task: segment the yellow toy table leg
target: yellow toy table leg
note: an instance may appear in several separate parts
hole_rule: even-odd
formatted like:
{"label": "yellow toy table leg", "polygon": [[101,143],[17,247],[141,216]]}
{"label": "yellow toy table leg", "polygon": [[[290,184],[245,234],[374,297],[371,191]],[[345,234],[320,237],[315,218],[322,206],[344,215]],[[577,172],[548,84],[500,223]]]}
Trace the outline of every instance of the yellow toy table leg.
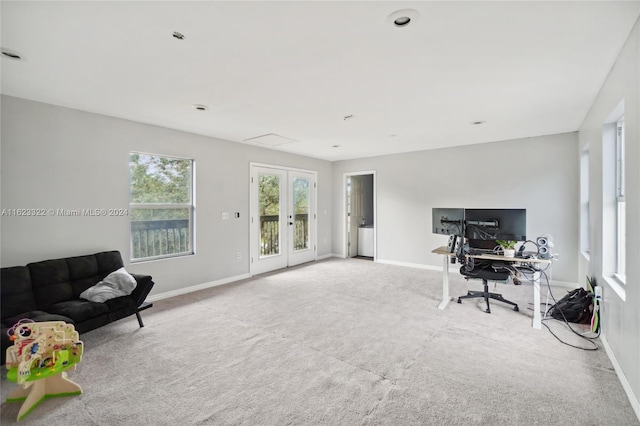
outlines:
{"label": "yellow toy table leg", "polygon": [[25,386],[12,391],[7,398],[7,402],[11,402],[24,401],[24,402],[18,414],[17,420],[21,420],[34,409],[41,402],[45,399],[55,397],[77,395],[83,393],[80,386],[67,378],[66,371],[61,373],[38,380],[25,383]]}

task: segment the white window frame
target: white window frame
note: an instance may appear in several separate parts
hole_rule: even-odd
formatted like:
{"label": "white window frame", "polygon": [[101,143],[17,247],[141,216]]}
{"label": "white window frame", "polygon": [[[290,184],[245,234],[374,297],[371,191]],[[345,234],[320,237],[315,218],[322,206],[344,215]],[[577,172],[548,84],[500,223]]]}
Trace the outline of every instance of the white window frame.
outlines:
{"label": "white window frame", "polygon": [[589,193],[590,189],[590,153],[588,147],[582,151],[580,161],[580,224],[580,241],[581,251],[584,257],[588,260],[590,260],[590,215],[589,209],[590,203],[590,197]]}
{"label": "white window frame", "polygon": [[615,278],[622,284],[626,284],[626,213],[625,190],[625,136],[624,115],[616,123],[616,162],[615,166],[616,184],[616,255]]}
{"label": "white window frame", "polygon": [[[182,160],[190,161],[190,178],[189,187],[190,203],[132,203],[130,199],[130,215],[131,221],[129,227],[130,259],[130,263],[138,263],[171,258],[190,256],[195,254],[195,176],[196,164],[194,159],[169,155],[133,151],[129,154],[136,154]],[[189,209],[189,250],[183,252],[166,254],[136,258],[133,257],[134,252],[133,247],[133,239],[131,223],[133,218],[133,210],[143,210],[145,209]],[[131,177],[129,177],[129,188],[131,188]]]}

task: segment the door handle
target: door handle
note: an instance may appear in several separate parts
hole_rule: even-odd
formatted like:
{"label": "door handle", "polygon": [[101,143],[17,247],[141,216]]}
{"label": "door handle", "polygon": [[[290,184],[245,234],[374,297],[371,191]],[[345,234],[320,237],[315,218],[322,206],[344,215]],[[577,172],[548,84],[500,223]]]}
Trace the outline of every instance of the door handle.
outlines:
{"label": "door handle", "polygon": [[289,222],[289,225],[293,225],[293,222]]}

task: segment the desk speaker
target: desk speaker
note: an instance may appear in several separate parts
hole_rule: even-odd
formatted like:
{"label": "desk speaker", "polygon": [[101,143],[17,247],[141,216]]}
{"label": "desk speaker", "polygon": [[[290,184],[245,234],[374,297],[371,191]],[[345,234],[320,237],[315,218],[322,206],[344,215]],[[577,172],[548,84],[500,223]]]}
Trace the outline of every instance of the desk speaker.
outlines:
{"label": "desk speaker", "polygon": [[550,249],[551,245],[550,240],[548,236],[542,236],[537,238],[538,252],[538,257],[541,259],[549,259],[551,256]]}

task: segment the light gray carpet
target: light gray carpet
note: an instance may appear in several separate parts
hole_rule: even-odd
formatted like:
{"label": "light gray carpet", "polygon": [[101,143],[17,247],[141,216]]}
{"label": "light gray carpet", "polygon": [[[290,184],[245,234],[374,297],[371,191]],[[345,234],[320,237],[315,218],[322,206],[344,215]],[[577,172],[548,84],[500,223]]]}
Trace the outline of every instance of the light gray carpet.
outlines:
{"label": "light gray carpet", "polygon": [[[331,259],[157,302],[153,308],[143,312],[146,327],[139,329],[134,316],[81,336],[86,348],[82,364],[69,377],[83,387],[83,395],[46,400],[22,422],[31,425],[506,425],[639,425],[638,421],[603,349],[591,353],[561,345],[548,331],[531,329],[532,287],[498,284],[498,290],[521,305],[519,313],[498,302],[492,303],[492,314],[485,314],[480,299],[450,304],[444,311],[436,309],[441,297],[441,273],[356,260]],[[466,282],[454,272],[451,285],[453,296],[482,287],[479,281]],[[2,403],[1,424],[15,424],[20,403]],[[563,338],[575,344],[580,342],[555,322],[552,327]],[[16,385],[2,378],[2,400]],[[555,289],[558,298],[567,289]]]}

